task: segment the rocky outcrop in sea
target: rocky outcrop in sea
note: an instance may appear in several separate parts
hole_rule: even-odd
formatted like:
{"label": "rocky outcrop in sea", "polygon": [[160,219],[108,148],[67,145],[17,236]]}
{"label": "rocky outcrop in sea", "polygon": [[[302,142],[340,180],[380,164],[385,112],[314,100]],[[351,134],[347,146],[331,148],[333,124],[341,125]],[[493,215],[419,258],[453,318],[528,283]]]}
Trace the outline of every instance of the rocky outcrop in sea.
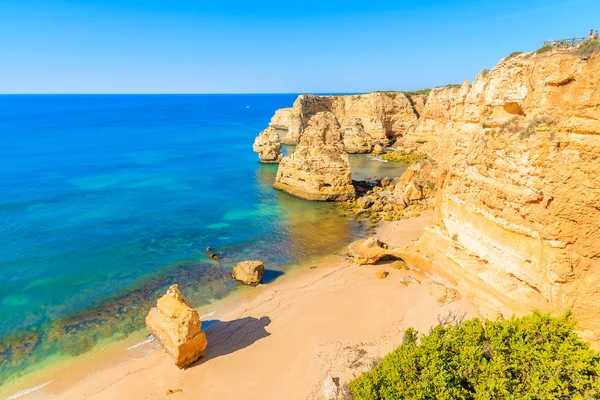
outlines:
{"label": "rocky outcrop in sea", "polygon": [[344,149],[342,144],[340,127],[334,115],[329,112],[321,112],[312,117],[295,151],[281,160],[277,174],[274,188],[287,192],[293,195],[307,200],[328,201],[342,201],[354,198],[355,194],[348,156]]}

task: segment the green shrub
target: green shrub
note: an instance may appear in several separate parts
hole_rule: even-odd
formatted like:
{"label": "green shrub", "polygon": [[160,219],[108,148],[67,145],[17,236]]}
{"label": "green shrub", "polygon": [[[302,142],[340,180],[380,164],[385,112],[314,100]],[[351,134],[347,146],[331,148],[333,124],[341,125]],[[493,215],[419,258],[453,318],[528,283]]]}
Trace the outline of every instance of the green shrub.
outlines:
{"label": "green shrub", "polygon": [[544,45],[544,46],[540,48],[537,50],[536,51],[537,54],[540,54],[553,50],[553,47],[550,45]]}
{"label": "green shrub", "polygon": [[506,60],[510,59],[517,56],[521,54],[523,54],[523,52],[517,51],[510,54],[510,55],[506,57]]}
{"label": "green shrub", "polygon": [[483,77],[485,77],[489,74],[490,70],[488,69],[484,69],[481,74],[482,74]]}
{"label": "green shrub", "polygon": [[460,84],[448,84],[444,87],[447,88],[459,88],[463,86]]}
{"label": "green shrub", "polygon": [[574,331],[576,324],[569,312],[559,319],[536,311],[528,316],[501,321],[482,321],[477,318],[456,324],[444,322],[430,330],[430,334],[419,337],[411,328],[405,335],[403,344],[387,356],[375,368],[352,381],[349,386],[355,400],[401,399],[600,399],[600,355],[589,348],[588,344],[582,341]]}
{"label": "green shrub", "polygon": [[595,53],[600,52],[600,41],[596,40],[588,40],[575,50],[575,54],[580,57],[584,59],[588,59]]}
{"label": "green shrub", "polygon": [[411,163],[418,161],[426,160],[426,156],[417,154],[408,154],[401,152],[396,151],[394,152],[390,152],[382,155],[381,158],[390,162]]}
{"label": "green shrub", "polygon": [[418,90],[414,91],[404,91],[403,93],[408,96],[421,95],[428,96],[432,89],[431,88],[427,88],[427,89]]}

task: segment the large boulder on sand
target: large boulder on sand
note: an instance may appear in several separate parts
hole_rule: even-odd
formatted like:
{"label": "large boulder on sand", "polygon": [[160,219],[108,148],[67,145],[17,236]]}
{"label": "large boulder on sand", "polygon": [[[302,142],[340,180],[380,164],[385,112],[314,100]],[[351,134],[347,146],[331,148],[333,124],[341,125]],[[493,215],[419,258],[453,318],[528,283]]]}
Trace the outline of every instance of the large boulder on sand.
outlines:
{"label": "large boulder on sand", "polygon": [[295,151],[281,160],[278,170],[274,187],[304,199],[322,201],[343,201],[355,198],[355,190],[352,184],[352,178],[348,156],[345,151],[342,143],[339,123],[331,112],[319,112],[311,118],[305,131],[300,138],[300,142]]}
{"label": "large boulder on sand", "polygon": [[374,264],[384,257],[391,255],[387,245],[374,237],[371,237],[366,239],[362,239],[352,242],[349,246],[348,251],[353,261],[360,265]]}
{"label": "large boulder on sand", "polygon": [[157,301],[157,307],[151,309],[146,318],[146,325],[151,334],[156,338],[166,351],[173,359],[179,368],[184,368],[192,364],[202,356],[207,346],[206,334],[201,328],[201,322],[198,313],[185,300],[177,285],[173,285],[166,291],[168,292]]}
{"label": "large boulder on sand", "polygon": [[281,152],[282,143],[275,128],[269,127],[263,131],[257,136],[253,145],[253,151],[258,153],[260,162],[265,163],[279,163],[283,156]]}
{"label": "large boulder on sand", "polygon": [[264,263],[260,261],[243,261],[238,263],[232,272],[232,278],[236,280],[240,281],[248,285],[258,285],[261,281],[265,270]]}

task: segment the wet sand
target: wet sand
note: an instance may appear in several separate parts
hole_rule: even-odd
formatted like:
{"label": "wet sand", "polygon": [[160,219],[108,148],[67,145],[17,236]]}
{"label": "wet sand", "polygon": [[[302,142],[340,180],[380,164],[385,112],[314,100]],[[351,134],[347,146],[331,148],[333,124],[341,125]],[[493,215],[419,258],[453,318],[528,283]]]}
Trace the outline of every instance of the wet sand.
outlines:
{"label": "wet sand", "polygon": [[[437,316],[456,309],[470,317],[475,315],[474,308],[464,299],[441,307],[428,291],[430,279],[415,271],[395,270],[385,263],[374,266],[357,266],[341,256],[330,256],[303,270],[258,289],[258,294],[219,319],[205,322],[209,345],[204,357],[191,368],[180,370],[174,366],[171,359],[153,342],[139,347],[147,353],[144,358],[123,362],[104,360],[100,369],[82,374],[82,370],[64,371],[50,384],[37,393],[55,394],[57,399],[164,399],[168,390],[173,390],[172,399],[294,399],[321,398],[323,379],[329,374],[338,380],[342,386],[371,366],[375,360],[401,344],[404,331],[409,326],[424,332],[437,322]],[[382,224],[378,232],[379,237],[394,246],[406,244],[419,237],[432,218],[432,213],[425,213],[418,218]],[[399,282],[404,275],[416,277],[422,283],[405,286]],[[382,268],[389,272],[388,278],[378,279],[374,273]]]}

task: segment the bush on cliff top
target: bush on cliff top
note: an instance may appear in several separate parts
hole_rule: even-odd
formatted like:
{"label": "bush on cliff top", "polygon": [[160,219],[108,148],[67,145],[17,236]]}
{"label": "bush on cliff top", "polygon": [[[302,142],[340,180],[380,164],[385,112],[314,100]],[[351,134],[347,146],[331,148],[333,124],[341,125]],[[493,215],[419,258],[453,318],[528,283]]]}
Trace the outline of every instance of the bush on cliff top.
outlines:
{"label": "bush on cliff top", "polygon": [[576,55],[582,58],[587,59],[591,57],[595,53],[600,52],[600,41],[596,40],[589,40],[580,45],[575,52]]}
{"label": "bush on cliff top", "polygon": [[404,91],[403,93],[408,96],[414,96],[419,95],[428,96],[432,89],[431,88],[427,88],[427,89],[418,90],[414,91]]}
{"label": "bush on cliff top", "polygon": [[387,356],[372,370],[360,376],[350,383],[349,387],[355,400],[394,399],[582,399],[600,398],[600,356],[574,333],[575,321],[569,313],[559,318],[537,312],[528,316],[502,321],[482,321],[476,318],[457,324],[441,324],[431,329],[430,333],[419,338],[415,330],[407,330],[403,344]]}

